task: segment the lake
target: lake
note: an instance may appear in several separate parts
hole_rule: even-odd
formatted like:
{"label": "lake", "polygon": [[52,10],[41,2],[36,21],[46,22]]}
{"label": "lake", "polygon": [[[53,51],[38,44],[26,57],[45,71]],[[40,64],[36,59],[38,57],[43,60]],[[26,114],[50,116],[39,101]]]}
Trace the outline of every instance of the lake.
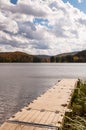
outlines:
{"label": "lake", "polygon": [[59,79],[66,78],[80,78],[85,80],[86,78],[86,63],[82,64],[84,63],[35,63],[0,63],[0,124],[1,124],[7,119],[22,108],[23,107],[29,103],[37,97],[43,93],[48,89],[54,85]]}

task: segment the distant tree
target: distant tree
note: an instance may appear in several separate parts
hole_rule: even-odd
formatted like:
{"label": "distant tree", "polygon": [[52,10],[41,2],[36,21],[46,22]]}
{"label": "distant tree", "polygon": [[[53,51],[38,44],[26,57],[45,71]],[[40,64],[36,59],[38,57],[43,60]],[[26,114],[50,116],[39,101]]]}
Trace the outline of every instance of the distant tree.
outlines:
{"label": "distant tree", "polygon": [[74,56],[73,59],[74,62],[78,62],[79,61],[79,57],[78,56]]}
{"label": "distant tree", "polygon": [[41,62],[49,63],[50,62],[50,58],[41,58]]}
{"label": "distant tree", "polygon": [[55,56],[51,56],[50,61],[51,62],[56,62],[56,57]]}
{"label": "distant tree", "polygon": [[41,62],[41,59],[37,57],[33,57],[33,62],[38,63],[36,62]]}
{"label": "distant tree", "polygon": [[66,55],[66,60],[69,62],[73,62],[73,56],[72,55],[68,55],[67,57]]}
{"label": "distant tree", "polygon": [[56,57],[56,62],[61,62],[61,58],[60,57]]}
{"label": "distant tree", "polygon": [[65,56],[62,56],[61,58],[61,62],[67,62],[67,60]]}

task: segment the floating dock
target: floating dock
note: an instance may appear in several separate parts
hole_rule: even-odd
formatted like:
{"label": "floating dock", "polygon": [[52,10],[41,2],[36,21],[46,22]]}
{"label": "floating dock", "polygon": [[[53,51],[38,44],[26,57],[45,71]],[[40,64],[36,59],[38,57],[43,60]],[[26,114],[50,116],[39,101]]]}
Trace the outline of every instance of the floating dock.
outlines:
{"label": "floating dock", "polygon": [[61,128],[62,128],[65,115],[65,114],[68,110],[74,90],[76,88],[78,79],[64,79],[62,80],[56,84],[50,89],[46,92],[31,103],[27,106],[22,109],[17,113],[14,115],[8,120],[0,127],[0,130],[61,130]]}

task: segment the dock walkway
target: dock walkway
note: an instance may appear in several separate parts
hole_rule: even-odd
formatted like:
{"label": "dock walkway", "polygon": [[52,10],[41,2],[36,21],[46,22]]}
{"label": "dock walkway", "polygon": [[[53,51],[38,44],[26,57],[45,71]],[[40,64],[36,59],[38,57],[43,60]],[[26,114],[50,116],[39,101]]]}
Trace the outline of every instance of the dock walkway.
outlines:
{"label": "dock walkway", "polygon": [[78,80],[76,79],[64,79],[62,80],[56,84],[50,89],[46,92],[31,103],[27,106],[22,109],[17,113],[14,115],[8,120],[0,127],[0,130],[58,130],[62,128],[62,126],[65,114],[68,109],[68,107],[70,103],[72,95],[76,86]]}

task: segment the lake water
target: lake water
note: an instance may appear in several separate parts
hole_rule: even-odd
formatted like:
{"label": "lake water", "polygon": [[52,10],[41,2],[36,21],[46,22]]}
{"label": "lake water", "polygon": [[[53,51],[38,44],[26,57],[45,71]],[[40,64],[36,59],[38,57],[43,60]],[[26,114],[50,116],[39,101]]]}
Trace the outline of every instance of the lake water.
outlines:
{"label": "lake water", "polygon": [[16,112],[29,103],[38,96],[45,92],[48,89],[54,85],[59,79],[66,78],[77,78],[86,79],[86,64],[78,63],[72,63],[74,64],[66,63],[35,63],[14,63],[1,63],[0,66],[0,124],[4,122],[5,120],[11,116]]}

